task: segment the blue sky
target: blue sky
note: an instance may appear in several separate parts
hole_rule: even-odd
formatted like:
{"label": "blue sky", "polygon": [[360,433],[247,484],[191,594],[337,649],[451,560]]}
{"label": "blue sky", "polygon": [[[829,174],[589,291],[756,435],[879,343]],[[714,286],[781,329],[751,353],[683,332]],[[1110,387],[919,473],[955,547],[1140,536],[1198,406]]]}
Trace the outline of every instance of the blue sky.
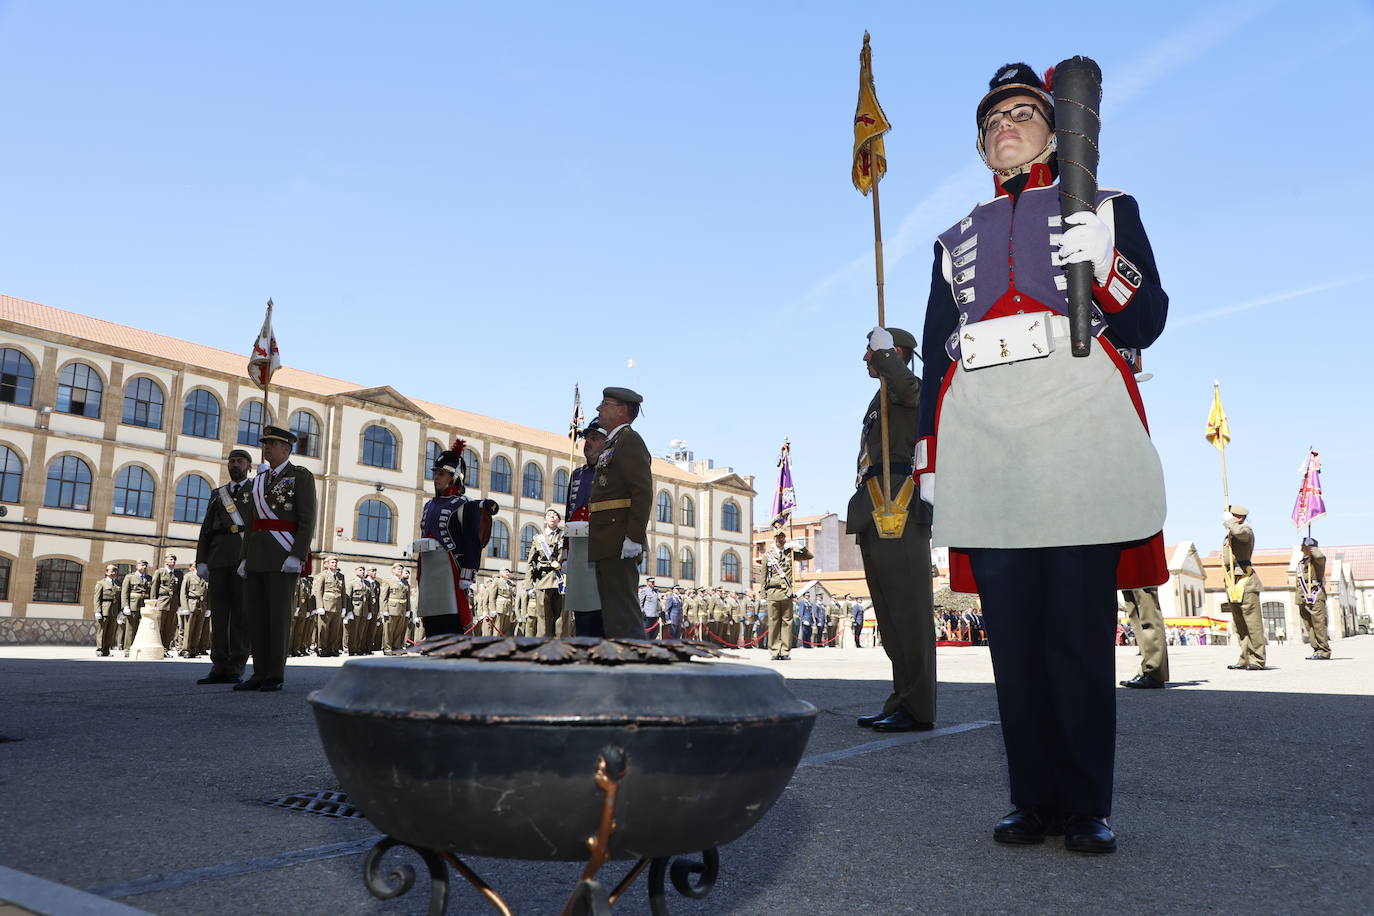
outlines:
{"label": "blue sky", "polygon": [[871,207],[848,183],[861,34],[872,31],[878,94],[893,124],[883,198],[889,323],[921,331],[933,237],[991,191],[974,149],[973,107],[999,64],[1024,59],[1040,70],[1074,53],[1094,56],[1105,71],[1101,182],[1136,195],[1172,305],[1169,328],[1144,359],[1156,377],[1142,388],[1169,485],[1168,540],[1196,539],[1205,553],[1221,539],[1219,456],[1201,437],[1216,378],[1236,436],[1227,453],[1232,499],[1250,507],[1261,547],[1292,544],[1291,508],[1306,447],[1322,452],[1329,515],[1313,531],[1325,544],[1374,542],[1369,354],[1374,342],[1368,220],[1359,209],[1374,140],[1366,90],[1374,11],[1366,1],[1163,3],[1113,15],[1114,5],[1059,3],[1048,13],[990,22],[982,5],[820,2],[647,4],[299,3],[0,3],[0,116],[7,136],[0,162],[0,292],[216,346],[246,351],[270,295],[286,363],[553,430],[565,429],[573,386],[631,385],[647,397],[642,431],[656,454],[680,437],[701,457],[758,477],[759,512],[768,514],[778,444],[790,436],[801,512],[843,511],[852,486],[860,416],[873,390],[859,360],[874,313]]}

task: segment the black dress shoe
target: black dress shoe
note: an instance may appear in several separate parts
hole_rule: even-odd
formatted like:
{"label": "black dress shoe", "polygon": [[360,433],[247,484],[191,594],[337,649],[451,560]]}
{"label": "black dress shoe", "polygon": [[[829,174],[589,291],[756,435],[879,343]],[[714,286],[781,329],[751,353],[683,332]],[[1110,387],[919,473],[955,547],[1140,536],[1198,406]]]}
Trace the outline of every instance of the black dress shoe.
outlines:
{"label": "black dress shoe", "polygon": [[1064,823],[1065,848],[1071,851],[1098,854],[1116,852],[1116,837],[1104,818],[1093,817],[1086,815],[1069,815]]}
{"label": "black dress shoe", "polygon": [[927,731],[933,729],[933,723],[916,720],[913,716],[902,707],[895,712],[873,723],[872,727],[874,731],[891,732]]}
{"label": "black dress shoe", "polygon": [[262,688],[264,681],[259,679],[250,678],[249,680],[238,683],[233,686],[232,690],[237,692],[244,691],[256,691]]}
{"label": "black dress shoe", "polygon": [[1258,671],[1259,670],[1266,670],[1266,667],[1263,665],[1258,665],[1253,664],[1245,666],[1246,670]]}
{"label": "black dress shoe", "polygon": [[993,839],[1001,843],[1013,845],[1033,845],[1043,843],[1049,830],[1046,821],[1039,809],[1030,807],[1016,809],[998,822],[993,829]]}
{"label": "black dress shoe", "polygon": [[857,726],[863,728],[871,728],[879,721],[888,717],[890,714],[886,712],[881,712],[876,714],[861,716],[857,718]]}
{"label": "black dress shoe", "polygon": [[1119,682],[1122,687],[1141,689],[1160,689],[1164,687],[1164,683],[1142,673],[1129,680]]}
{"label": "black dress shoe", "polygon": [[237,684],[241,683],[241,678],[228,674],[212,672],[211,674],[196,681],[197,685],[226,684]]}
{"label": "black dress shoe", "polygon": [[260,687],[258,687],[259,692],[276,692],[282,690],[284,683],[282,680],[270,679],[262,682]]}
{"label": "black dress shoe", "polygon": [[1243,670],[1247,669],[1248,665],[1238,664],[1231,664],[1226,667],[1230,670]]}

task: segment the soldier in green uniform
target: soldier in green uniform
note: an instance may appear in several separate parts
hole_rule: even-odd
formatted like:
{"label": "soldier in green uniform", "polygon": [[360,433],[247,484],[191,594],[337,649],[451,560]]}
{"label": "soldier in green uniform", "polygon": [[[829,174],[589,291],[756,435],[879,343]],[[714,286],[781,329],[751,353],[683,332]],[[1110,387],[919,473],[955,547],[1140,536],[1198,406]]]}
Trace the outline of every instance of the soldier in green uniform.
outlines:
{"label": "soldier in green uniform", "polygon": [[152,575],[150,600],[159,613],[159,635],[166,657],[171,658],[175,656],[173,648],[177,631],[182,570],[176,568],[176,555],[166,554],[163,565]]}
{"label": "soldier in green uniform", "polygon": [[348,600],[348,589],[344,574],[338,568],[338,558],[330,557],[325,560],[325,569],[314,576],[313,595],[316,605],[314,615],[316,621],[314,639],[318,657],[332,657],[340,655],[343,638],[343,620]]}
{"label": "soldier in green uniform", "polygon": [[495,631],[504,636],[514,636],[517,622],[516,611],[519,595],[525,591],[518,587],[509,568],[502,570],[500,574],[491,581],[489,588],[489,599]]}
{"label": "soldier in green uniform", "polygon": [[1237,662],[1227,667],[1231,669],[1265,670],[1267,641],[1260,606],[1261,586],[1258,575],[1251,562],[1255,541],[1253,530],[1246,522],[1249,512],[1244,506],[1232,505],[1222,516],[1227,533],[1221,549],[1221,565],[1227,570],[1241,596],[1239,603],[1229,599],[1222,607],[1232,614],[1233,630],[1240,645],[1240,654]]}
{"label": "soldier in green uniform", "polygon": [[355,568],[355,576],[348,584],[348,607],[344,614],[344,649],[349,656],[366,655],[367,625],[372,609],[372,594],[366,578],[366,567],[360,565]]}
{"label": "soldier in green uniform", "polygon": [[1135,632],[1141,656],[1141,665],[1137,676],[1119,683],[1124,687],[1140,689],[1155,689],[1164,687],[1169,677],[1167,641],[1163,619],[1158,600],[1158,588],[1154,586],[1127,590],[1122,593],[1128,612],[1128,617]]}
{"label": "soldier in green uniform", "polygon": [[370,590],[372,613],[368,624],[367,653],[380,651],[382,647],[383,611],[380,599],[381,583],[378,577],[378,567],[368,567],[367,583]]}
{"label": "soldier in green uniform", "polygon": [[564,549],[561,513],[551,508],[545,512],[545,528],[533,538],[527,564],[526,587],[535,589],[536,620],[537,632],[531,635],[550,637],[569,635],[560,633],[560,619],[562,615],[562,562]]}
{"label": "soldier in green uniform", "polygon": [[[936,674],[930,556],[931,518],[928,504],[916,498],[901,506],[902,495],[912,493],[912,462],[916,447],[920,381],[908,367],[916,345],[913,335],[901,328],[871,330],[863,356],[870,377],[886,381],[889,435],[886,456],[882,447],[879,394],[875,394],[864,416],[855,493],[847,506],[846,531],[857,536],[881,641],[893,667],[893,689],[879,713],[859,717],[857,725],[881,731],[931,730],[936,714],[935,692]],[[890,468],[891,500],[909,512],[900,538],[880,538],[873,513],[880,508],[885,463]]]}
{"label": "soldier in green uniform", "polygon": [[391,577],[381,582],[378,599],[381,611],[384,616],[383,653],[388,654],[396,654],[404,651],[405,625],[411,607],[411,593],[407,569],[402,563],[393,564]]}
{"label": "soldier in green uniform", "polygon": [[273,426],[264,426],[260,439],[264,465],[255,478],[249,510],[249,529],[244,539],[240,574],[244,576],[244,607],[252,644],[253,674],[249,679],[233,686],[234,691],[277,691],[282,689],[297,581],[309,557],[316,521],[317,497],[314,476],[309,470],[289,462],[297,437],[293,432]]}
{"label": "soldier in green uniform", "polygon": [[761,559],[761,580],[768,616],[768,646],[772,660],[789,660],[792,646],[794,606],[793,583],[795,561],[812,559],[813,556],[807,548],[794,542],[788,542],[786,532],[780,528],[774,531],[774,543]]}
{"label": "soldier in green uniform", "polygon": [[306,656],[310,650],[314,628],[313,622],[314,618],[312,613],[314,609],[313,592],[313,576],[302,576],[298,581],[296,592],[289,649],[289,655],[293,657]]}
{"label": "soldier in green uniform", "polygon": [[590,501],[589,559],[594,562],[606,636],[612,638],[644,638],[643,619],[637,602],[638,560],[646,547],[648,522],[653,503],[651,459],[647,446],[631,425],[640,412],[643,396],[627,388],[610,387],[603,389],[603,398],[598,407],[597,426],[608,431],[607,440],[597,458]]}
{"label": "soldier in green uniform", "polygon": [[245,517],[252,497],[248,474],[253,459],[246,450],[235,448],[228,453],[225,464],[230,480],[213,491],[199,532],[195,561],[198,576],[209,583],[211,672],[197,684],[239,683],[250,654],[249,635],[243,609],[243,580],[237,573],[247,524]]}
{"label": "soldier in green uniform", "polygon": [[105,566],[105,576],[96,582],[93,594],[93,600],[96,623],[96,655],[104,657],[110,656],[111,648],[116,644],[116,633],[120,612],[120,584],[117,578],[117,567],[112,564]]}
{"label": "soldier in green uniform", "polygon": [[1301,544],[1302,558],[1299,563],[1295,585],[1295,591],[1300,617],[1312,651],[1309,660],[1331,660],[1327,618],[1325,580],[1325,558],[1315,538],[1304,537]]}
{"label": "soldier in green uniform", "polygon": [[195,568],[190,568],[183,574],[179,613],[179,648],[183,657],[193,658],[202,655],[210,612],[208,604],[208,582],[199,576]]}
{"label": "soldier in green uniform", "polygon": [[136,570],[126,575],[121,583],[121,613],[119,625],[121,646],[128,657],[140,623],[142,607],[151,594],[151,577],[147,571],[149,563],[145,560],[140,560],[137,564]]}

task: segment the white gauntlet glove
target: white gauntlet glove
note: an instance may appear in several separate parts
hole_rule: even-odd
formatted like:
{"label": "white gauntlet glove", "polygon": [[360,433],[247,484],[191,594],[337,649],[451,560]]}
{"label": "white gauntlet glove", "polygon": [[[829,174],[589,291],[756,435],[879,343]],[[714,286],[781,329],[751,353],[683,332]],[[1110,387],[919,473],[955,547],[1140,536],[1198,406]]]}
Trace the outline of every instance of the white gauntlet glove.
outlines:
{"label": "white gauntlet glove", "polygon": [[1084,211],[1063,217],[1063,223],[1072,227],[1063,232],[1057,262],[1061,267],[1071,263],[1090,262],[1093,266],[1094,278],[1099,285],[1105,283],[1110,273],[1114,246],[1111,230],[1094,211]]}
{"label": "white gauntlet glove", "polygon": [[288,556],[283,563],[280,572],[294,574],[299,574],[303,567],[303,563],[300,558],[293,556]]}
{"label": "white gauntlet glove", "polygon": [[935,472],[929,472],[919,475],[918,482],[920,499],[933,507],[935,491]]}
{"label": "white gauntlet glove", "polygon": [[869,332],[868,339],[868,343],[869,349],[875,351],[893,349],[894,345],[894,340],[892,334],[887,330],[881,327],[875,327]]}
{"label": "white gauntlet glove", "polygon": [[643,551],[643,546],[626,537],[624,540],[621,552],[621,559],[631,559],[639,557]]}
{"label": "white gauntlet glove", "polygon": [[439,550],[441,546],[438,540],[433,538],[419,538],[412,542],[411,549],[411,553],[421,553]]}
{"label": "white gauntlet glove", "polygon": [[121,612],[121,616],[127,617],[131,615],[131,611],[129,607],[125,606]]}

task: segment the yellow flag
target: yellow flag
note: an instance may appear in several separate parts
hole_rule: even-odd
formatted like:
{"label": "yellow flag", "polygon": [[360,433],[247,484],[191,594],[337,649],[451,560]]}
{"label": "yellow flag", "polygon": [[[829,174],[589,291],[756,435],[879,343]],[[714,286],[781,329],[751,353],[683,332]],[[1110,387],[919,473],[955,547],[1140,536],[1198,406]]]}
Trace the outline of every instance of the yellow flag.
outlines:
{"label": "yellow flag", "polygon": [[1223,450],[1231,438],[1228,420],[1220,400],[1219,385],[1214,385],[1214,399],[1207,420],[1206,439],[1219,450]]}
{"label": "yellow flag", "polygon": [[860,71],[858,101],[854,118],[854,138],[852,176],[854,186],[866,196],[875,182],[882,178],[886,171],[886,162],[883,136],[891,127],[876,97],[872,72],[870,41],[869,33],[865,32],[860,58]]}

